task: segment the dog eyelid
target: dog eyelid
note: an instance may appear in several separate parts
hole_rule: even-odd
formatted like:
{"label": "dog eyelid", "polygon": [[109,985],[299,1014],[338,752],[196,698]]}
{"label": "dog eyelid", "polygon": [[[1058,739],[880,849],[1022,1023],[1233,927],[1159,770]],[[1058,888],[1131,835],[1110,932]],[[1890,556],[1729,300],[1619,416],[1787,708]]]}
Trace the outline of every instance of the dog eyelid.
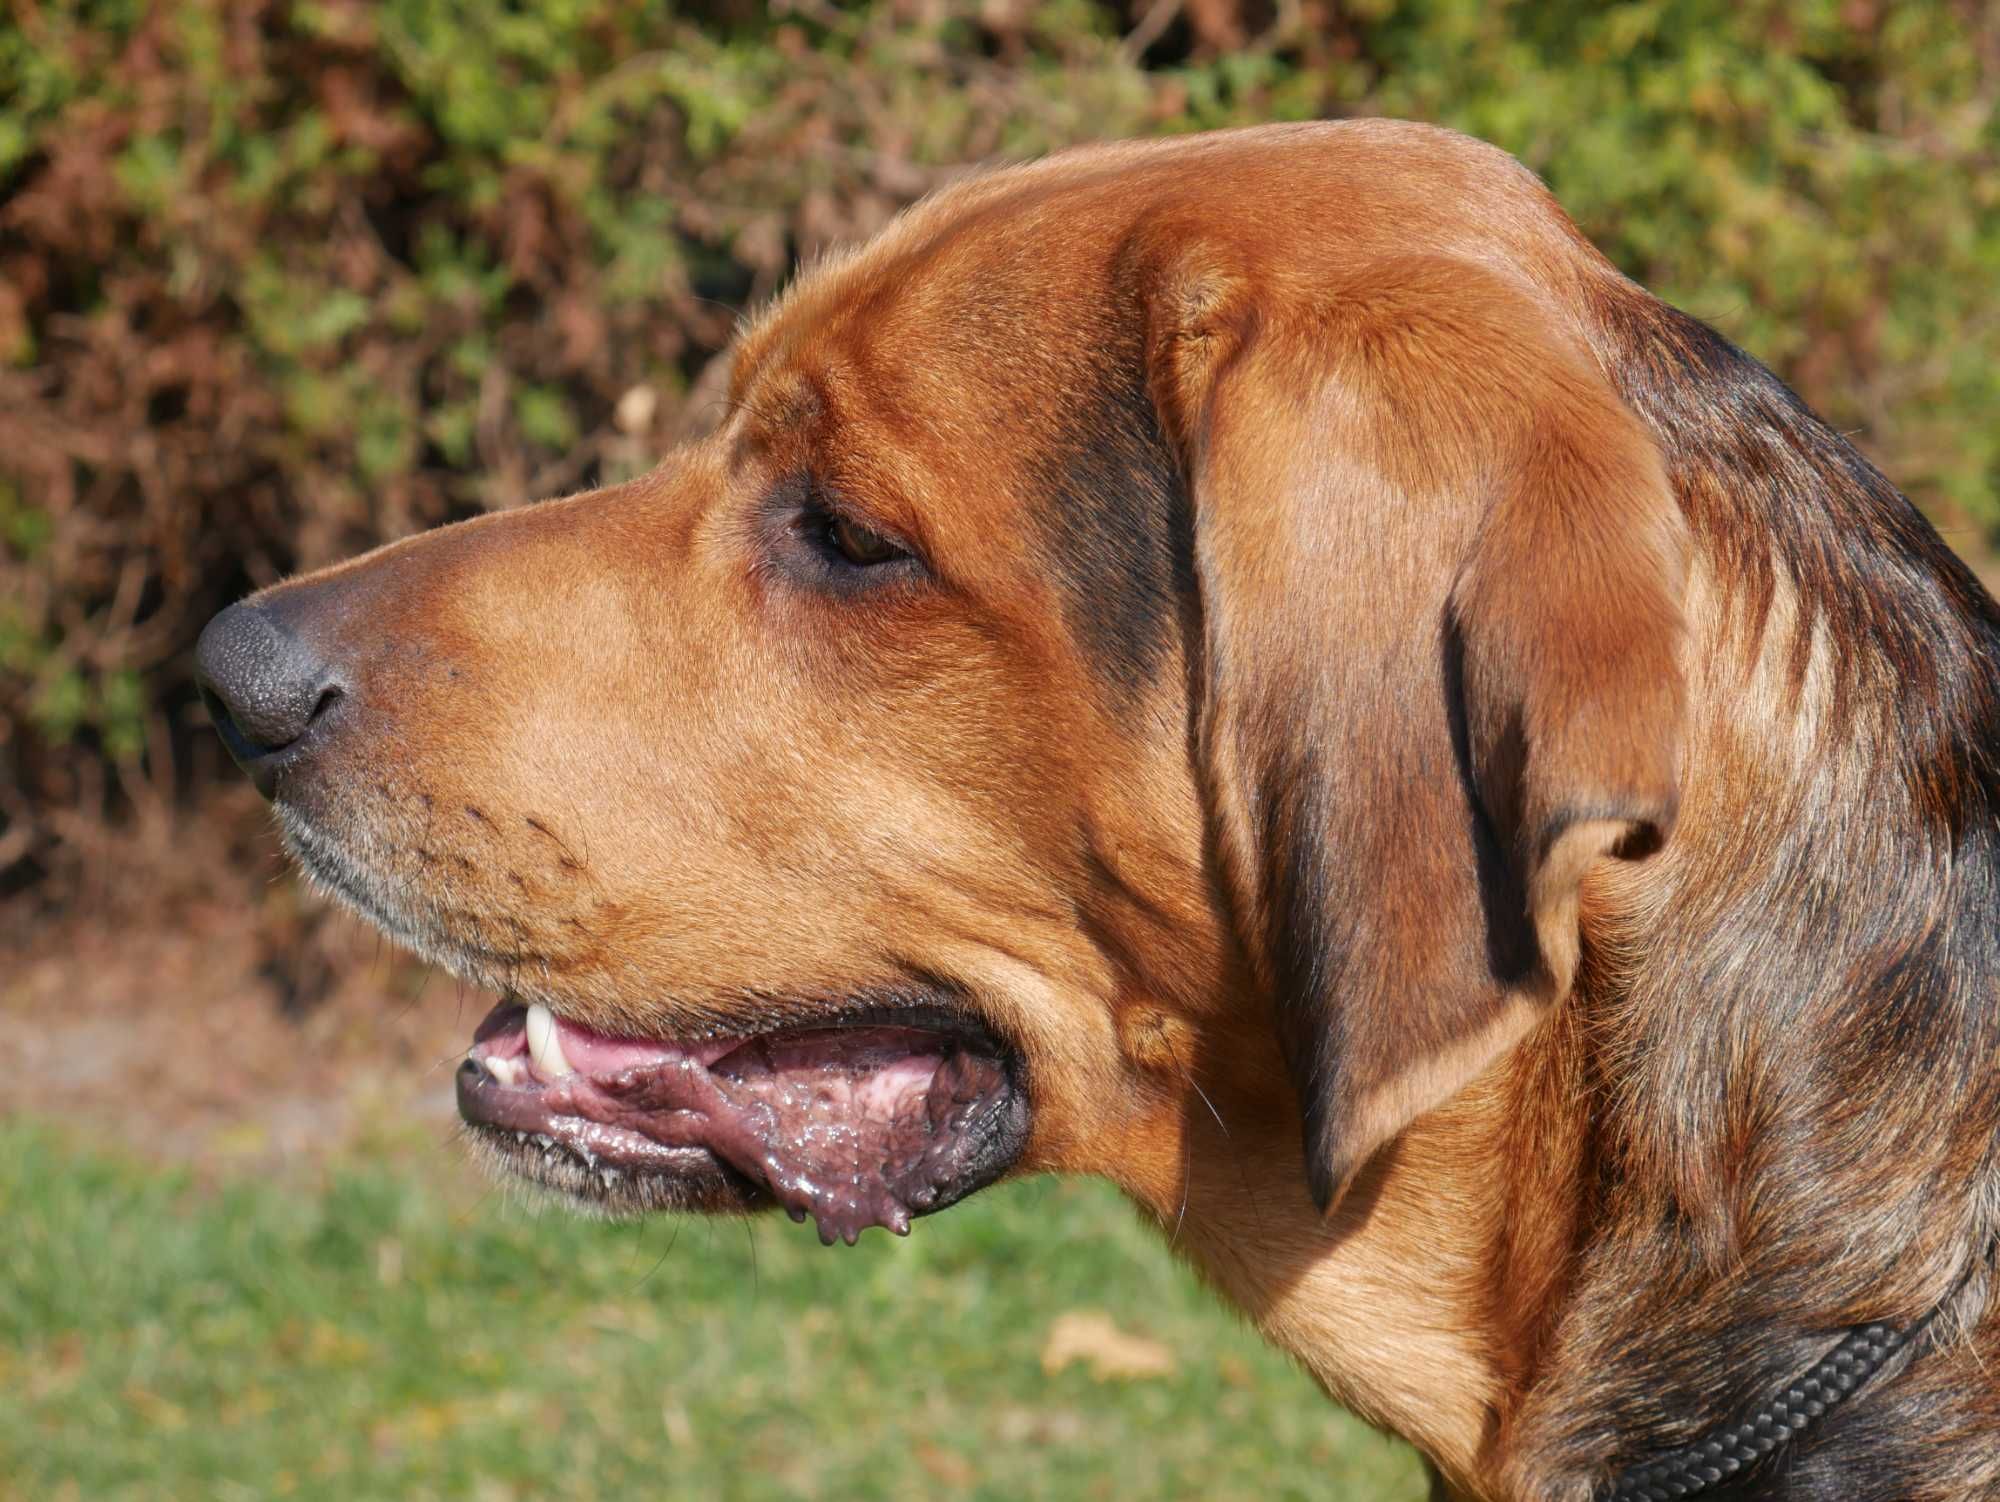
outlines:
{"label": "dog eyelid", "polygon": [[829,511],[825,513],[824,527],[827,541],[850,565],[862,568],[875,566],[909,556],[905,551],[883,535],[843,514]]}
{"label": "dog eyelid", "polygon": [[854,514],[853,509],[830,498],[820,478],[809,473],[803,477],[804,495],[793,525],[798,534],[810,541],[829,565],[860,573],[903,561],[916,561],[914,550]]}

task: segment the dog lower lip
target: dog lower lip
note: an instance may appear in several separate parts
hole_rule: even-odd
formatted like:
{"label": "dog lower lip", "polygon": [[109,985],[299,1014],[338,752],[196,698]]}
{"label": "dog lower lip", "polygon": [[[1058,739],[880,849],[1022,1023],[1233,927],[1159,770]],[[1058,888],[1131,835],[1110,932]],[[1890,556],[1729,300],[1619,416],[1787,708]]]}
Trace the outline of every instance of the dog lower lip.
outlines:
{"label": "dog lower lip", "polygon": [[913,1217],[943,1208],[1004,1174],[1026,1142],[1027,1100],[1007,1051],[975,1031],[943,1024],[926,1008],[700,1042],[605,1037],[547,1016],[504,1002],[481,1025],[457,1080],[461,1113],[486,1144],[523,1175],[613,1209],[746,1209],[775,1202],[798,1220],[815,1219],[822,1241],[853,1241],[871,1224],[906,1234]]}

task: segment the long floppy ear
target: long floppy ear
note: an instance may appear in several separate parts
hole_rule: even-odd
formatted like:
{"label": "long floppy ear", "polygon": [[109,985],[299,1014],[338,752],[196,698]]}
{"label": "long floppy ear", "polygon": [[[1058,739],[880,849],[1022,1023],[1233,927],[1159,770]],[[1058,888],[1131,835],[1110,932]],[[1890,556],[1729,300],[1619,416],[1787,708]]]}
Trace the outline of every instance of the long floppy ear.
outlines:
{"label": "long floppy ear", "polygon": [[1203,632],[1196,735],[1227,888],[1260,980],[1270,991],[1303,1119],[1309,1185],[1329,1212],[1370,1155],[1415,1116],[1453,1094],[1569,990],[1577,966],[1580,882],[1595,861],[1650,854],[1673,827],[1684,691],[1679,663],[1686,531],[1649,435],[1530,294],[1476,264],[1436,259],[1398,261],[1305,286],[1185,255],[1155,267],[1148,290],[1148,359],[1154,399],[1192,483]]}

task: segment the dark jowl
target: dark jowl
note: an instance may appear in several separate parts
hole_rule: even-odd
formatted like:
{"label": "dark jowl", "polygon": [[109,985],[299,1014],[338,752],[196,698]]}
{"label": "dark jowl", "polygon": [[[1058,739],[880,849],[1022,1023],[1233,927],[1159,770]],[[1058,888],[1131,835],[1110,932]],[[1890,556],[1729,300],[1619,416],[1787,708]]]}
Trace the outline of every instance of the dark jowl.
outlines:
{"label": "dark jowl", "polygon": [[544,1008],[503,1003],[483,1023],[457,1081],[461,1112],[488,1147],[524,1176],[613,1209],[730,1209],[775,1202],[797,1219],[814,1218],[823,1241],[853,1241],[870,1225],[906,1234],[912,1217],[940,1209],[1000,1176],[1018,1156],[1026,1136],[1027,1101],[1006,1051],[975,1028],[949,1021],[871,1018],[698,1042],[606,1037],[554,1017]]}

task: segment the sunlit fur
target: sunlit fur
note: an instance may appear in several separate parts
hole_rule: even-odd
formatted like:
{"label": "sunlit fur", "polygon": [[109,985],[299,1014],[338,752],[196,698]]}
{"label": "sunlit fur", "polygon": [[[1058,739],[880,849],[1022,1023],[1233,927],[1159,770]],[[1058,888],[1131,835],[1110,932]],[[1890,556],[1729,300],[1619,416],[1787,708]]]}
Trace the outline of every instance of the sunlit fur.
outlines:
{"label": "sunlit fur", "polygon": [[[1460,136],[1373,120],[1094,148],[972,178],[917,206],[872,244],[819,265],[746,330],[717,429],[633,483],[424,535],[261,597],[349,675],[338,721],[279,791],[290,842],[313,873],[408,943],[458,970],[610,1032],[679,1036],[785,997],[806,1011],[878,987],[946,985],[1019,1052],[1034,1111],[1023,1169],[1103,1174],[1122,1186],[1191,1262],[1342,1401],[1417,1444],[1449,1497],[1581,1501],[1610,1475],[1753,1408],[1862,1320],[1914,1321],[1972,1271],[1929,1340],[1752,1478],[1751,1496],[1934,1501],[2000,1493],[2000,1390],[1986,1260],[1997,1232],[2000,639],[1993,603],[1884,479],[1756,364],[1616,274],[1518,164]],[[833,506],[919,560],[865,577],[812,550],[800,517]]]}

